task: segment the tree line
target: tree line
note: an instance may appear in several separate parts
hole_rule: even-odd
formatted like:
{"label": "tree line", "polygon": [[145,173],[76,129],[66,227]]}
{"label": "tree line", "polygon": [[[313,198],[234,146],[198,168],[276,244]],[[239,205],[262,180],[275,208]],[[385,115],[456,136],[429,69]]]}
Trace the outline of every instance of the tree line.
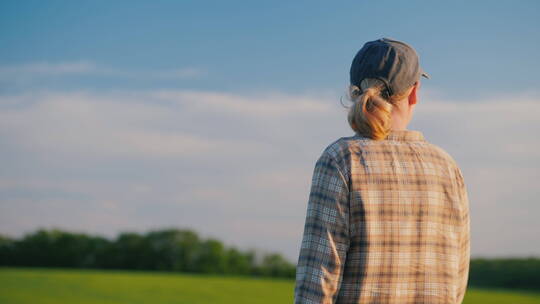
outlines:
{"label": "tree line", "polygon": [[525,258],[474,258],[470,260],[469,282],[469,286],[482,287],[488,287],[507,288],[540,290],[540,258],[536,257],[527,257]]}
{"label": "tree line", "polygon": [[165,229],[152,231],[142,234],[131,232],[120,233],[116,239],[112,240],[99,236],[64,231],[56,229],[40,229],[19,239],[15,239],[5,236],[0,236],[0,266],[55,267],[113,269],[156,270],[216,274],[233,274],[292,278],[295,274],[295,266],[279,254],[275,253],[261,253],[252,249],[243,251],[233,246],[226,246],[218,240],[211,238],[203,239],[194,231],[187,229]]}
{"label": "tree line", "polygon": [[[295,266],[279,254],[257,252],[253,250],[241,250],[233,246],[227,246],[218,240],[211,238],[204,239],[192,230],[175,228],[150,231],[144,234],[129,232],[120,233],[116,238],[112,240],[99,236],[64,231],[57,229],[41,229],[17,239],[0,235],[0,266],[53,267],[152,270],[215,274],[227,274],[290,278],[295,278]],[[469,286],[525,289],[540,290],[540,258],[530,257],[528,258],[473,258],[470,263]]]}

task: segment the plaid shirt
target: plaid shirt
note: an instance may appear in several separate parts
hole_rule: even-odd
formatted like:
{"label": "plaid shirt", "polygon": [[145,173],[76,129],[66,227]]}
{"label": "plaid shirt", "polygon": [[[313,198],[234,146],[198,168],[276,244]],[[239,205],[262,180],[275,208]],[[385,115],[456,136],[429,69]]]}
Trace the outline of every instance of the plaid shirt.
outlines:
{"label": "plaid shirt", "polygon": [[462,302],[468,282],[470,251],[470,226],[468,198],[463,176],[455,160],[441,148],[428,142],[420,131],[410,130],[392,130],[387,139],[378,141],[357,135],[338,139],[326,148],[315,164],[297,267],[294,303],[400,303],[458,304]]}

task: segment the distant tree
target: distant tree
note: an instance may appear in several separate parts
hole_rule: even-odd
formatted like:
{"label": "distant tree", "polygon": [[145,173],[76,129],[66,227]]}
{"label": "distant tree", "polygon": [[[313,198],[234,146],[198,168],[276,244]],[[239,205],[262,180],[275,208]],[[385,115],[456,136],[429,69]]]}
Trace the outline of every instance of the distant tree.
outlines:
{"label": "distant tree", "polygon": [[197,246],[200,241],[198,235],[194,232],[190,230],[166,229],[167,230],[152,231],[147,233],[145,237],[150,248],[148,257],[154,264],[153,269],[162,270],[185,271],[196,271],[195,267],[189,265],[196,264],[196,254]]}
{"label": "distant tree", "polygon": [[92,267],[96,259],[96,247],[99,242],[105,241],[103,238],[93,237],[80,233],[71,233],[62,231],[58,229],[45,230],[40,228],[38,231],[26,235],[20,240],[14,242],[14,255],[11,260],[14,265],[37,266],[66,267]]}
{"label": "distant tree", "polygon": [[295,273],[295,266],[290,263],[279,254],[268,254],[264,256],[260,270],[262,275],[266,276],[279,277],[294,277]]}
{"label": "distant tree", "polygon": [[229,267],[229,273],[236,274],[247,274],[251,273],[253,266],[253,254],[249,252],[243,253],[235,247],[231,247],[233,248],[229,248],[226,254],[227,259],[227,263]]}
{"label": "distant tree", "polygon": [[124,232],[119,235],[112,245],[110,252],[113,258],[112,261],[113,268],[147,270],[151,268],[146,257],[149,255],[149,246],[146,239],[142,236],[136,233],[128,232]]}
{"label": "distant tree", "polygon": [[540,290],[540,258],[530,257],[528,258],[496,258],[492,259],[480,258],[472,259],[470,265],[469,286],[487,287],[514,288]]}
{"label": "distant tree", "polygon": [[226,273],[228,269],[227,264],[227,260],[225,254],[225,250],[224,246],[220,241],[213,239],[209,239],[202,242],[198,247],[197,256],[195,264],[198,270],[203,273]]}
{"label": "distant tree", "polygon": [[13,239],[8,237],[9,236],[0,235],[0,265],[4,266],[9,265],[13,265],[14,261],[13,262],[14,250],[14,241]]}

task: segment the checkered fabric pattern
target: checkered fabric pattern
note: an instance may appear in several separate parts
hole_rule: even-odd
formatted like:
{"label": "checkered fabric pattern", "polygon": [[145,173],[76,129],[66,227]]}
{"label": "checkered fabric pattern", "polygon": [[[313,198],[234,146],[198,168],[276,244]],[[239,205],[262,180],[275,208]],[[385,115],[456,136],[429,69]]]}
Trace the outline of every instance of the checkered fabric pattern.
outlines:
{"label": "checkered fabric pattern", "polygon": [[333,303],[458,304],[462,302],[468,283],[470,251],[470,225],[468,196],[462,173],[455,160],[441,148],[428,142],[420,131],[410,130],[392,130],[386,139],[377,141],[358,135],[340,138],[329,145],[318,159],[314,168],[297,268],[294,295],[294,303]]}

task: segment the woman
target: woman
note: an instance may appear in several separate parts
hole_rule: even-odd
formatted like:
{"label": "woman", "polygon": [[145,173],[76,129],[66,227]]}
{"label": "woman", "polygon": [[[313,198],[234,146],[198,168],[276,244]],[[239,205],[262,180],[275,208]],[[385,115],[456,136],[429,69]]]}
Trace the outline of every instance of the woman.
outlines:
{"label": "woman", "polygon": [[406,43],[386,38],[367,42],[354,58],[350,71],[350,85],[349,96],[353,103],[348,114],[348,121],[355,135],[342,137],[327,146],[315,164],[296,274],[295,303],[434,303],[454,304],[462,302],[468,281],[470,250],[470,223],[467,191],[461,171],[454,159],[441,148],[428,142],[420,131],[406,129],[417,103],[421,76],[429,77],[420,66],[416,51]]}

